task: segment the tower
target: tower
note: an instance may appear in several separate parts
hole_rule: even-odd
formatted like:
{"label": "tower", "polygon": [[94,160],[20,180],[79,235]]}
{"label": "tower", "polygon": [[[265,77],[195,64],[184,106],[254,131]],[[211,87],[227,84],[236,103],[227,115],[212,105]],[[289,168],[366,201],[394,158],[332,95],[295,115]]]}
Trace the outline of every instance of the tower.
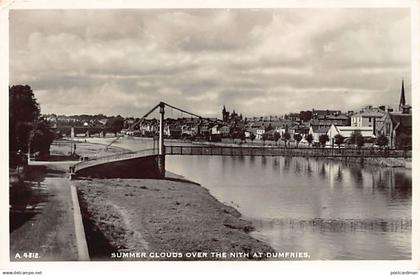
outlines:
{"label": "tower", "polygon": [[403,108],[406,104],[405,94],[404,85],[404,80],[402,80],[401,94],[400,96],[399,111],[402,112],[403,110]]}
{"label": "tower", "polygon": [[223,121],[226,122],[229,120],[229,112],[227,111],[226,110],[225,106],[223,106],[222,115]]}

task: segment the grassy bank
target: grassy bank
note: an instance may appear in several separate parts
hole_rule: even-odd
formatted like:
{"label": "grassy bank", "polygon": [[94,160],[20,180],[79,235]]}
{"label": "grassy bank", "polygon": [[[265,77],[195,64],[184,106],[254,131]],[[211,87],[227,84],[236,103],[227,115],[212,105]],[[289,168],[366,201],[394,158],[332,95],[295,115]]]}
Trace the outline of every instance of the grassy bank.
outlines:
{"label": "grassy bank", "polygon": [[[80,204],[87,236],[90,255],[92,260],[206,260],[253,259],[253,252],[273,252],[272,248],[266,244],[250,236],[249,232],[253,230],[252,224],[248,221],[241,219],[241,214],[235,209],[219,202],[204,188],[198,184],[186,180],[174,178],[160,179],[82,179],[73,182],[77,185]],[[96,151],[104,148],[104,144],[77,142],[76,152],[83,157],[94,155]],[[69,144],[63,143],[56,146],[53,150],[56,154],[68,154],[70,150]],[[107,153],[114,153],[126,151],[121,148],[111,146]],[[226,252],[226,257],[220,257],[212,256],[210,252]],[[208,253],[205,257],[201,254],[188,255],[192,252]],[[233,258],[230,252],[234,253],[239,258]],[[138,253],[131,256],[125,252]]]}
{"label": "grassy bank", "polygon": [[[101,233],[100,239],[106,239],[109,243],[104,252],[103,248],[96,248],[94,243],[90,245],[91,257],[99,259],[134,260],[223,260],[234,259],[230,253],[243,256],[238,258],[244,260],[253,258],[254,252],[273,252],[272,248],[266,244],[251,237],[248,233],[253,230],[252,224],[245,220],[241,219],[238,211],[219,202],[204,188],[195,183],[179,179],[165,179],[161,180],[153,179],[97,179],[77,181],[80,199],[83,205],[82,210],[88,218],[86,226]],[[227,257],[212,257],[212,252],[225,252]],[[202,257],[188,255],[193,252],[203,252]],[[139,254],[125,257],[123,252],[130,252]],[[90,239],[98,239],[97,235]]]}

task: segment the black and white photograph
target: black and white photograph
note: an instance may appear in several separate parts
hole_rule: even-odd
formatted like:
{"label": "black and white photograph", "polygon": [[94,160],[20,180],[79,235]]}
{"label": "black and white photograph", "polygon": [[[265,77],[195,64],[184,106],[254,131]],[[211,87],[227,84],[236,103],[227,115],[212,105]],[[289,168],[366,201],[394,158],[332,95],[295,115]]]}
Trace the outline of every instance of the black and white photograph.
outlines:
{"label": "black and white photograph", "polygon": [[413,97],[418,85],[414,72],[413,7],[394,1],[392,6],[354,7],[247,7],[95,8],[69,8],[8,9],[8,174],[8,231],[8,262],[16,264],[20,262],[148,262],[152,261],[297,262],[413,261],[413,146],[413,116],[417,107]]}

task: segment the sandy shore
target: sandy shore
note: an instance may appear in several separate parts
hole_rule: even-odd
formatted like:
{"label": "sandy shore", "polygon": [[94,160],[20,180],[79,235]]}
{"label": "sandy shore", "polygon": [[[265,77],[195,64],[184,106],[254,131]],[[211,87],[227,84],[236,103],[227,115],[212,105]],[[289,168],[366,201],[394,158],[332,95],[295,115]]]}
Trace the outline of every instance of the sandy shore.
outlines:
{"label": "sandy shore", "polygon": [[[195,183],[180,179],[97,179],[76,181],[85,222],[85,227],[90,232],[87,236],[92,259],[153,260],[226,260],[233,259],[231,252],[242,260],[253,258],[255,252],[273,252],[272,248],[266,244],[253,238],[248,234],[253,228],[251,223],[240,218],[240,213],[233,208],[226,206],[215,199],[206,189]],[[225,252],[227,257],[217,254],[211,252]],[[188,255],[193,252],[203,252],[200,258],[198,254]],[[109,242],[106,246],[100,245],[105,239]],[[128,256],[122,252],[132,252],[132,256]]]}

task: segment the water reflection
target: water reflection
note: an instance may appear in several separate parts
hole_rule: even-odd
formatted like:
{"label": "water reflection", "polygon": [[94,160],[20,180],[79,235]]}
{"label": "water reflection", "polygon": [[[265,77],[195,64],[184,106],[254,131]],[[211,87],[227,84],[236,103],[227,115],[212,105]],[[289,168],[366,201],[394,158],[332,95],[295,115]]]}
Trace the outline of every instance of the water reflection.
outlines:
{"label": "water reflection", "polygon": [[[236,208],[248,219],[252,220],[257,230],[251,233],[256,237],[267,242],[278,251],[308,251],[313,259],[367,259],[374,260],[409,259],[411,255],[411,213],[412,181],[411,170],[395,168],[386,168],[354,165],[314,158],[227,156],[166,156],[166,164],[169,171],[182,175],[203,185],[219,200]],[[151,140],[128,139],[124,138],[117,141],[115,145],[132,150],[138,150],[150,147]]]}
{"label": "water reflection", "polygon": [[[410,257],[411,219],[411,170],[394,168],[386,168],[352,165],[310,158],[265,157],[167,156],[167,169],[204,185],[220,201],[233,205],[247,218],[252,219],[258,230],[253,233],[259,238],[267,241],[279,251],[287,249],[310,251],[313,259],[406,259]],[[337,249],[338,245],[344,245],[346,249]]]}

